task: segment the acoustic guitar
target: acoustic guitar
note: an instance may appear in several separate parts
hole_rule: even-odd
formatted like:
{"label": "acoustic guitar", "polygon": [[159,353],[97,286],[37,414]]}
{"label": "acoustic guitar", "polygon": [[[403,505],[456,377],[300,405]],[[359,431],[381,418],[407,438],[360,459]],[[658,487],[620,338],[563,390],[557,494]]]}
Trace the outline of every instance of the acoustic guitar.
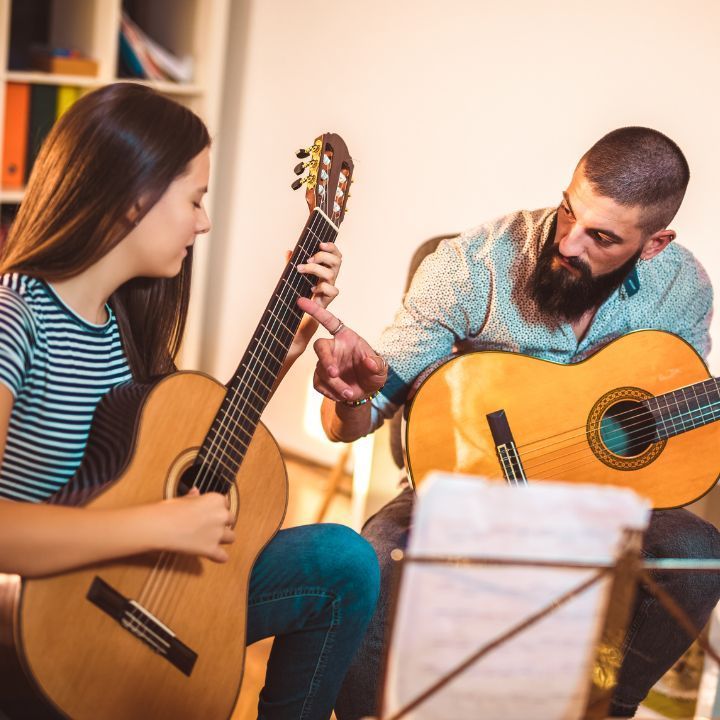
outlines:
{"label": "acoustic guitar", "polygon": [[49,501],[100,509],[145,504],[186,493],[191,488],[226,493],[235,519],[236,542],[228,547],[229,560],[226,564],[165,552],[113,561],[41,579],[28,580],[6,574],[0,586],[0,708],[12,718],[71,718],[75,720],[126,720],[135,718],[209,720],[231,717],[241,685],[245,652],[248,581],[255,559],[281,525],[287,502],[287,477],[278,446],[260,420],[303,314],[296,306],[298,296],[309,297],[317,278],[303,276],[295,268],[316,252],[320,242],[334,241],[343,218],[354,164],[341,137],[324,134],[309,149],[299,151],[295,174],[309,173],[293,183],[295,190],[305,183],[310,216],[233,378],[226,386],[199,372],[178,372],[146,385],[127,384],[113,389],[98,406],[83,461],[73,479]]}
{"label": "acoustic guitar", "polygon": [[581,363],[563,365],[518,354],[495,351],[479,352],[457,356],[434,371],[420,386],[410,406],[406,428],[406,457],[412,483],[417,487],[429,471],[438,470],[481,475],[516,485],[542,480],[626,486],[649,498],[655,508],[679,507],[698,499],[715,485],[718,477],[720,438],[720,379],[711,377],[701,357],[682,339],[665,331],[643,330],[620,337]]}

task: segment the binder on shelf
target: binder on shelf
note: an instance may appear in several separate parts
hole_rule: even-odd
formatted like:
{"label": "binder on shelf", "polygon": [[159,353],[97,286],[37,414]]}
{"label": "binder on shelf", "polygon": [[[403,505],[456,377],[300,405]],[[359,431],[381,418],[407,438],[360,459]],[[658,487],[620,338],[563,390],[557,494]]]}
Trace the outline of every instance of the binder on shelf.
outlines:
{"label": "binder on shelf", "polygon": [[30,86],[26,83],[6,83],[6,99],[3,147],[2,184],[3,188],[12,189],[18,189],[23,187],[25,176],[30,104]]}
{"label": "binder on shelf", "polygon": [[56,117],[58,97],[58,86],[44,85],[32,85],[30,92],[30,104],[27,147],[27,155],[25,167],[24,181],[27,181],[40,148],[44,140],[54,123]]}
{"label": "binder on shelf", "polygon": [[57,92],[57,101],[55,111],[55,119],[59,119],[64,112],[81,96],[81,90],[79,87],[67,86],[59,86]]}

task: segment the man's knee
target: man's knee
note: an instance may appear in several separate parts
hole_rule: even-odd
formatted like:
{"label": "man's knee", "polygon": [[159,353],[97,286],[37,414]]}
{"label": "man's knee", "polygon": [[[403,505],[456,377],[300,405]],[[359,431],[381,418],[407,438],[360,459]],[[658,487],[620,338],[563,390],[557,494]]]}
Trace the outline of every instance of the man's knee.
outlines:
{"label": "man's knee", "polygon": [[648,528],[646,532],[643,547],[644,554],[648,557],[655,558],[720,559],[720,533],[715,526],[683,508],[654,511]]}
{"label": "man's knee", "polygon": [[376,551],[382,570],[392,565],[390,554],[394,548],[404,549],[406,547],[414,502],[414,491],[406,489],[397,496],[367,520],[362,530],[362,535],[372,546]]}

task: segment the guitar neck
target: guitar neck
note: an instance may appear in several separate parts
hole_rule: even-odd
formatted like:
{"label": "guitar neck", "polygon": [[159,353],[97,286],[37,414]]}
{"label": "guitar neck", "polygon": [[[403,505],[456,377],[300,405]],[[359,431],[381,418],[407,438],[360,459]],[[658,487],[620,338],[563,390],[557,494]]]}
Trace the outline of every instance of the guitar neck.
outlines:
{"label": "guitar neck", "polygon": [[339,228],[317,207],[310,215],[286,267],[275,289],[240,363],[228,385],[226,396],[198,455],[197,464],[213,466],[215,474],[220,475],[218,486],[232,480],[239,469],[285,361],[303,314],[296,306],[298,297],[310,297],[317,277],[299,273],[296,268],[317,252],[321,242],[334,242]]}
{"label": "guitar neck", "polygon": [[720,419],[720,389],[719,378],[708,379],[644,401],[651,412],[655,421],[658,439],[666,439],[687,431],[700,427]]}

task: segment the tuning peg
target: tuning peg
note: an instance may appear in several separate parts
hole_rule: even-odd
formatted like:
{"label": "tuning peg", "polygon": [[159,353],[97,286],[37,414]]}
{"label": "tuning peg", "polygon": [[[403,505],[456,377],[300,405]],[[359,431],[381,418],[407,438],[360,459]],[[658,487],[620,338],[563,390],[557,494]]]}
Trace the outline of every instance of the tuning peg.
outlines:
{"label": "tuning peg", "polygon": [[304,170],[306,166],[306,164],[302,162],[297,164],[294,168],[293,172],[297,175],[301,175]]}
{"label": "tuning peg", "polygon": [[301,148],[295,153],[297,158],[302,159],[307,158],[310,154],[310,150]]}
{"label": "tuning peg", "polygon": [[291,188],[294,190],[298,190],[302,185],[306,178],[298,178],[291,184]]}

